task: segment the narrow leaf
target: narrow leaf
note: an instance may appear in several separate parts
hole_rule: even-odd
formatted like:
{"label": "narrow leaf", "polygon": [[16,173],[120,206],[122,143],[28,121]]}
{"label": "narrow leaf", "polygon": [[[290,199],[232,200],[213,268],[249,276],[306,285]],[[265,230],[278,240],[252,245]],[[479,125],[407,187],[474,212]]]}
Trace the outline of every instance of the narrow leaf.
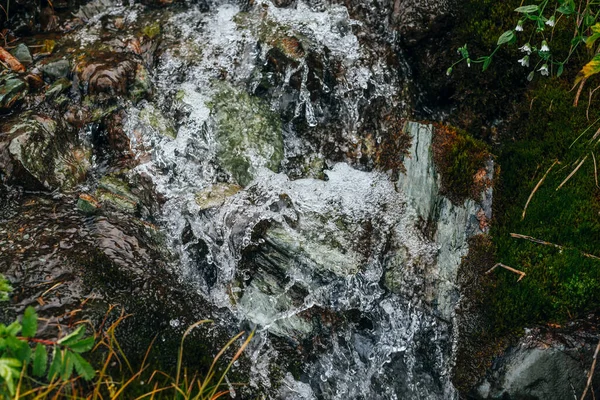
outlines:
{"label": "narrow leaf", "polygon": [[528,6],[523,6],[519,7],[514,10],[515,12],[524,13],[531,13],[537,11],[538,11],[539,8],[538,5],[526,5]]}
{"label": "narrow leaf", "polygon": [[511,30],[504,32],[499,38],[497,44],[497,45],[501,45],[505,43],[509,42],[515,38],[515,34],[513,30]]}
{"label": "narrow leaf", "polygon": [[85,335],[85,325],[82,324],[76,329],[72,332],[59,340],[58,341],[57,343],[65,346],[69,346],[78,341]]}
{"label": "narrow leaf", "polygon": [[71,376],[73,371],[74,366],[73,359],[73,353],[67,350],[65,350],[64,356],[62,362],[61,375],[61,379],[64,381],[68,380]]}
{"label": "narrow leaf", "polygon": [[9,392],[11,395],[14,394],[15,390],[14,382],[20,375],[21,362],[19,360],[12,358],[0,358],[0,376],[5,382]]}
{"label": "narrow leaf", "polygon": [[39,343],[36,346],[33,356],[33,375],[37,377],[42,377],[46,371],[47,363],[47,351],[45,346]]}
{"label": "narrow leaf", "polygon": [[25,310],[22,320],[22,336],[29,338],[36,335],[38,326],[37,315],[34,308],[29,305]]}
{"label": "narrow leaf", "polygon": [[61,370],[63,354],[63,351],[57,349],[55,346],[53,350],[52,361],[48,373],[47,377],[49,381],[53,381],[57,377],[58,377]]}
{"label": "narrow leaf", "polygon": [[491,57],[487,57],[484,62],[483,64],[482,71],[486,71],[491,63],[492,59]]}

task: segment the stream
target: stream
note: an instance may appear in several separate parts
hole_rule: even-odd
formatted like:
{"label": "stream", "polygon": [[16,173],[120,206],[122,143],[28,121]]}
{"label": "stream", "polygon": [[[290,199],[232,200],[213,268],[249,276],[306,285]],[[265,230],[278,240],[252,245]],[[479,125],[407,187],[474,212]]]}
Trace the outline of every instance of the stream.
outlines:
{"label": "stream", "polygon": [[[133,3],[97,0],[78,10],[81,26],[62,37],[56,47],[73,49],[56,55],[73,61],[74,84],[62,92],[68,99],[57,105],[35,109],[49,115],[64,108],[59,119],[68,117],[73,168],[65,172],[56,165],[50,173],[21,154],[44,154],[52,145],[33,152],[17,123],[11,122],[11,142],[0,150],[21,158],[21,165],[55,196],[38,204],[64,204],[55,210],[66,223],[55,235],[80,238],[81,246],[96,246],[139,276],[135,284],[142,287],[146,268],[160,258],[187,292],[185,298],[199,318],[211,317],[228,332],[254,328],[255,337],[246,351],[248,386],[232,391],[239,398],[302,399],[458,399],[451,381],[455,343],[455,311],[460,299],[456,275],[470,236],[488,231],[485,221],[491,218],[491,189],[486,189],[479,200],[455,204],[443,196],[431,153],[433,126],[410,121],[415,97],[409,67],[396,44],[395,34],[377,16],[389,12],[389,4],[366,6],[370,20],[360,20],[343,5],[318,0],[187,3],[160,10]],[[6,196],[0,232],[10,231],[11,224],[28,218],[23,209],[27,194]],[[14,262],[0,256],[0,271],[15,279],[24,276]],[[38,116],[27,132],[61,130]],[[19,253],[13,239],[0,241],[0,250],[12,257]],[[23,266],[47,256],[26,252],[18,258]],[[173,312],[168,325],[181,331],[184,317]],[[85,172],[74,183],[65,178],[79,168]],[[73,100],[90,110],[88,117],[76,117],[80,109]],[[88,293],[83,279],[73,297]],[[40,69],[51,80],[47,59]],[[494,167],[490,160],[486,169],[490,179]]]}

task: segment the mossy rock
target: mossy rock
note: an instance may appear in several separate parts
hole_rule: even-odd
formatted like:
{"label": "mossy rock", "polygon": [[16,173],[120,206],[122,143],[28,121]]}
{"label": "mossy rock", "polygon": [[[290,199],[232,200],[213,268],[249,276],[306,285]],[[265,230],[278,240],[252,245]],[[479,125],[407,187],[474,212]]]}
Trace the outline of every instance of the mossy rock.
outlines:
{"label": "mossy rock", "polygon": [[432,145],[433,151],[433,157],[437,171],[441,178],[441,192],[456,204],[461,204],[468,198],[479,200],[484,189],[492,183],[487,178],[486,162],[491,156],[485,143],[470,136],[467,132],[453,127],[436,124],[435,132]]}
{"label": "mossy rock", "polygon": [[113,176],[105,176],[99,181],[96,196],[101,202],[109,204],[118,210],[123,212],[132,214],[138,211],[140,203],[139,198],[131,193],[131,190],[126,182]]}
{"label": "mossy rock", "polygon": [[148,126],[157,133],[162,136],[171,138],[175,140],[177,133],[171,121],[165,117],[159,109],[150,103],[146,103],[141,111],[139,115],[141,121]]}
{"label": "mossy rock", "polygon": [[242,186],[248,185],[254,178],[257,171],[262,166],[277,172],[284,155],[281,121],[278,114],[271,110],[265,102],[259,98],[250,95],[244,91],[225,84],[219,86],[220,91],[214,96],[211,106],[211,116],[213,120],[218,144],[217,156],[222,167]]}
{"label": "mossy rock", "polygon": [[196,194],[195,199],[201,210],[217,207],[223,204],[226,200],[228,198],[234,195],[242,189],[240,186],[231,184],[218,183],[218,184],[212,185]]}
{"label": "mossy rock", "polygon": [[9,128],[8,136],[12,138],[8,147],[11,158],[18,163],[46,188],[60,188],[64,190],[69,190],[84,180],[91,165],[91,150],[75,142],[76,138],[73,132],[62,126],[51,118],[40,115],[25,114]]}

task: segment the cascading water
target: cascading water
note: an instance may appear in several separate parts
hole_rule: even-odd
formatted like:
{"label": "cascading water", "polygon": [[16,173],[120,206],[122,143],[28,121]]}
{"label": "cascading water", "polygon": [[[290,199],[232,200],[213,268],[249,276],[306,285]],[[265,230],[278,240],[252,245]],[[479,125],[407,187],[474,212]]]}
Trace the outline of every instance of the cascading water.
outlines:
{"label": "cascading water", "polygon": [[[295,399],[417,399],[456,398],[449,376],[452,364],[451,303],[445,304],[438,313],[432,304],[444,297],[431,294],[440,279],[435,269],[439,245],[418,228],[418,219],[426,217],[413,202],[420,198],[404,191],[436,177],[421,149],[413,149],[411,160],[432,176],[413,176],[421,172],[414,166],[397,180],[393,173],[377,172],[355,160],[372,157],[380,139],[364,133],[374,107],[403,110],[403,85],[398,74],[375,47],[360,41],[352,30],[362,24],[350,17],[345,7],[334,5],[309,6],[300,0],[294,8],[277,8],[270,1],[260,0],[247,4],[215,3],[209,9],[191,6],[167,15],[161,22],[164,41],[155,74],[155,103],[143,101],[127,109],[125,127],[139,164],[130,174],[150,176],[157,192],[166,199],[159,218],[178,257],[180,279],[193,282],[199,294],[227,312],[222,315],[234,327],[249,323],[258,333],[247,353],[253,364],[248,391],[266,392],[270,398]],[[464,237],[459,238],[452,249],[455,259],[464,254]],[[137,8],[127,10],[128,19],[135,20]],[[81,36],[93,35],[93,22]],[[401,150],[392,157],[402,161]]]}

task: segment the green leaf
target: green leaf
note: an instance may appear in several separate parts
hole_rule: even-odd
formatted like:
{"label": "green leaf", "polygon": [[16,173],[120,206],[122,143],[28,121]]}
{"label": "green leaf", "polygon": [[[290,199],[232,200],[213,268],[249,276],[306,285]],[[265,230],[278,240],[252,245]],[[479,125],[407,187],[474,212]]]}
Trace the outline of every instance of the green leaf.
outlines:
{"label": "green leaf", "polygon": [[32,374],[37,377],[42,377],[46,371],[47,363],[47,351],[45,346],[39,343],[36,346],[33,356],[33,369]]}
{"label": "green leaf", "polygon": [[57,343],[65,346],[69,346],[78,341],[85,335],[85,325],[81,324],[72,332],[59,340],[58,341]]}
{"label": "green leaf", "polygon": [[5,328],[5,334],[9,336],[16,336],[21,330],[21,324],[17,321],[16,321],[12,323]]}
{"label": "green leaf", "polygon": [[73,370],[74,366],[73,359],[74,361],[73,353],[67,350],[66,350],[62,361],[61,372],[61,378],[63,381],[67,380],[71,377]]}
{"label": "green leaf", "polygon": [[501,45],[508,42],[512,41],[516,37],[514,31],[512,30],[511,30],[504,32],[499,38],[497,44],[497,45]]}
{"label": "green leaf", "polygon": [[593,25],[596,21],[596,20],[593,15],[587,14],[584,19],[584,22],[585,26],[589,26]]}
{"label": "green leaf", "polygon": [[484,62],[483,64],[482,71],[486,71],[490,64],[491,64],[492,58],[490,57],[486,57]]}
{"label": "green leaf", "polygon": [[54,347],[52,356],[52,360],[51,364],[49,368],[47,377],[49,381],[53,381],[57,377],[59,376],[61,369],[62,365],[63,351],[58,349],[57,347]]}
{"label": "green leaf", "polygon": [[600,38],[600,33],[594,33],[594,34],[588,37],[585,41],[586,45],[588,48],[592,48],[597,40]]}
{"label": "green leaf", "polygon": [[569,0],[562,4],[557,10],[559,12],[565,15],[570,15],[574,13],[575,11],[575,4],[573,0]]}
{"label": "green leaf", "polygon": [[597,54],[586,64],[578,74],[575,80],[575,84],[579,83],[582,79],[587,78],[600,72],[600,54]]}
{"label": "green leaf", "polygon": [[20,369],[22,365],[20,361],[16,359],[12,358],[0,358],[0,376],[5,382],[9,392],[12,395],[15,391],[14,381],[20,376]]}
{"label": "green leaf", "polygon": [[89,380],[93,379],[95,375],[95,371],[93,367],[81,356],[79,354],[73,353],[72,355],[75,369],[78,375],[84,379],[89,381]]}
{"label": "green leaf", "polygon": [[31,349],[28,343],[25,341],[20,340],[13,336],[6,337],[6,343],[8,348],[14,357],[18,359],[21,362],[26,362],[30,359]]}
{"label": "green leaf", "polygon": [[78,353],[82,353],[90,350],[94,346],[95,338],[92,336],[89,337],[81,340],[69,346],[68,346],[71,351]]}
{"label": "green leaf", "polygon": [[0,302],[7,301],[9,300],[9,296],[13,289],[9,282],[4,276],[0,274]]}
{"label": "green leaf", "polygon": [[514,10],[515,12],[524,13],[531,13],[537,11],[538,11],[539,7],[536,5],[526,5],[528,6],[523,6],[519,7]]}
{"label": "green leaf", "polygon": [[564,64],[560,63],[557,70],[557,75],[555,76],[560,77],[562,75],[564,68]]}
{"label": "green leaf", "polygon": [[22,335],[27,338],[33,337],[37,332],[38,324],[38,320],[37,315],[34,308],[29,305],[25,310],[22,320]]}

